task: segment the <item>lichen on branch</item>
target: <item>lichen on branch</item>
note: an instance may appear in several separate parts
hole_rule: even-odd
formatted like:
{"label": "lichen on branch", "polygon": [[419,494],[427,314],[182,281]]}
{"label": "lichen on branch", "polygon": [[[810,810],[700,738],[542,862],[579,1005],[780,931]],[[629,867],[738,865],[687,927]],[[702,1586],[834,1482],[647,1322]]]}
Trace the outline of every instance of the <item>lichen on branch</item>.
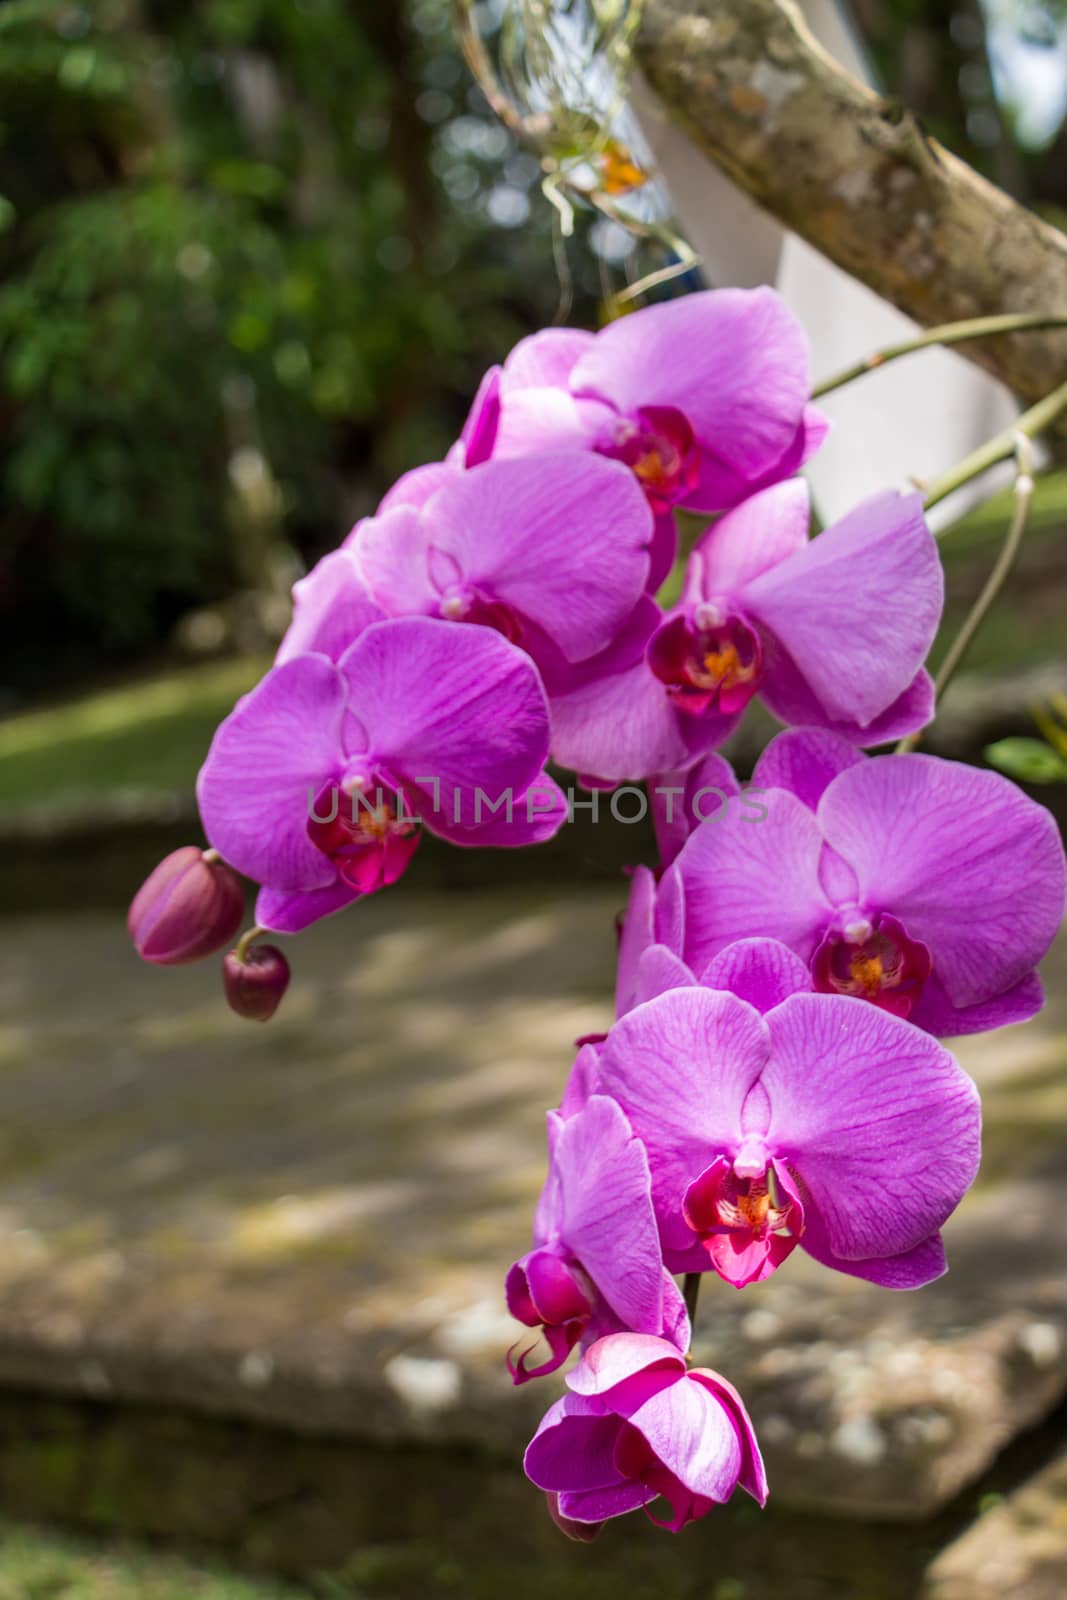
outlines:
{"label": "lichen on branch", "polygon": [[[842,267],[924,326],[999,312],[1067,313],[1067,236],[1006,195],[926,135],[915,118],[896,102],[887,101],[853,78],[814,39],[792,0],[645,0],[635,56],[656,94],[705,154],[760,205]],[[1067,333],[1043,330],[960,346],[962,352],[1032,401],[1067,378]]]}

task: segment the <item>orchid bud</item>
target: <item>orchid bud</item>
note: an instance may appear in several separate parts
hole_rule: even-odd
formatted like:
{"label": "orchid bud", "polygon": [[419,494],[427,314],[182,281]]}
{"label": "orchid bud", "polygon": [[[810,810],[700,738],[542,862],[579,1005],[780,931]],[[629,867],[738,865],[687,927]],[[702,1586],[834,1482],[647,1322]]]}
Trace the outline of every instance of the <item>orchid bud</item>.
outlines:
{"label": "orchid bud", "polygon": [[232,940],[244,915],[245,898],[239,877],[213,851],[205,852],[194,845],[177,849],[162,860],[146,880],[131,902],[127,919],[128,931],[141,959],[157,964],[176,965],[193,962],[216,952]]}
{"label": "orchid bud", "polygon": [[565,1516],[560,1510],[558,1493],[547,1492],[545,1496],[547,1509],[550,1517],[564,1535],[575,1542],[590,1543],[597,1539],[604,1522],[581,1522]]}
{"label": "orchid bud", "polygon": [[245,1019],[267,1021],[273,1016],[287,989],[290,977],[289,963],[282,952],[275,946],[253,944],[243,951],[240,946],[226,954],[222,964],[224,989],[230,1008]]}

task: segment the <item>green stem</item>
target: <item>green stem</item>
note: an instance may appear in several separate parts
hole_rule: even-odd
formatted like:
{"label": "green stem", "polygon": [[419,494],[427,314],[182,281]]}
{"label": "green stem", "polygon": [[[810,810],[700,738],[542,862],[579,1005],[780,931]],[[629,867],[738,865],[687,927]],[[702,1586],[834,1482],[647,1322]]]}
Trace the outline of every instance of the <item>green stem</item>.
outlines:
{"label": "green stem", "polygon": [[246,962],[249,951],[254,941],[261,936],[265,930],[257,925],[254,925],[241,936],[233,952],[237,960],[243,964]]}
{"label": "green stem", "polygon": [[925,331],[921,336],[886,347],[873,353],[820,384],[812,391],[812,398],[817,399],[905,355],[936,345],[948,346],[988,336],[1067,326],[1067,316],[1019,313],[970,319],[936,326]]}
{"label": "green stem", "polygon": [[691,1332],[695,1332],[696,1315],[701,1283],[701,1273],[688,1273],[684,1275],[683,1290],[683,1296],[691,1326]]}
{"label": "green stem", "polygon": [[[1032,442],[1026,434],[1018,433],[1015,442],[1017,473],[1014,485],[1014,505],[1008,528],[996,561],[981,591],[951,644],[935,678],[935,702],[939,706],[947,688],[958,670],[1016,561],[1028,523],[1034,486],[1032,471]],[[900,740],[896,753],[906,753],[915,749],[921,740],[921,731]]]}
{"label": "green stem", "polygon": [[1019,434],[1031,439],[1051,426],[1067,408],[1067,381],[1025,412],[1010,425],[965,458],[927,489],[924,503],[928,510],[957,489],[993,466],[1015,454]]}

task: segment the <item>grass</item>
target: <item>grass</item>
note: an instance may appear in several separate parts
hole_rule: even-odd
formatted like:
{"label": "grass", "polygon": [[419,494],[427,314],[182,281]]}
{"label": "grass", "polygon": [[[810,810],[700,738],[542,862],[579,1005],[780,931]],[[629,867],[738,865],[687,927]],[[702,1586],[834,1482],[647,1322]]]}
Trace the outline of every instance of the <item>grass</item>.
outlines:
{"label": "grass", "polygon": [[47,1530],[0,1522],[0,1600],[307,1600],[307,1591],[233,1574],[224,1567],[124,1543],[102,1544]]}
{"label": "grass", "polygon": [[267,663],[245,659],[176,670],[129,686],[81,696],[63,704],[18,715],[0,722],[0,817],[41,805],[73,807],[118,792],[152,795],[188,794],[216,727],[238,698],[254,684]]}

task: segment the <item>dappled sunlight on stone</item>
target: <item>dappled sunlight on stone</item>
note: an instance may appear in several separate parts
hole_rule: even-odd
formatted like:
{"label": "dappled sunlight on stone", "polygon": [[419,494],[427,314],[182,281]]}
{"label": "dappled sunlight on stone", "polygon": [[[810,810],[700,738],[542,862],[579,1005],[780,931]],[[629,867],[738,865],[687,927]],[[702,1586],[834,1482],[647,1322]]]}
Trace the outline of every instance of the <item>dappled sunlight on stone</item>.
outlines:
{"label": "dappled sunlight on stone", "polygon": [[[0,1381],[131,1400],[155,1400],[367,1439],[428,1439],[514,1452],[532,1429],[547,1392],[512,1391],[502,1358],[517,1333],[504,1308],[503,1269],[529,1246],[531,1209],[545,1173],[544,1110],[558,1101],[579,1037],[609,1026],[620,891],[611,886],[562,905],[554,890],[381,896],[292,942],[293,989],[270,1028],[251,1027],[225,1009],[215,963],[160,973],[131,959],[118,919],[75,917],[65,933],[47,917],[0,925],[0,988],[10,1001],[0,1051]],[[1060,1201],[1067,1163],[1067,1015],[1061,981],[1067,946],[1046,965],[1050,1007],[1037,1023],[955,1046],[987,1096],[986,1177],[946,1230],[951,1273],[919,1294],[890,1294],[794,1255],[772,1285],[706,1292],[697,1356],[739,1382],[765,1442],[777,1499],[897,1513],[942,1504],[1067,1390],[1067,1221]],[[81,950],[62,1009],[56,1007],[48,976],[59,937]]]}

